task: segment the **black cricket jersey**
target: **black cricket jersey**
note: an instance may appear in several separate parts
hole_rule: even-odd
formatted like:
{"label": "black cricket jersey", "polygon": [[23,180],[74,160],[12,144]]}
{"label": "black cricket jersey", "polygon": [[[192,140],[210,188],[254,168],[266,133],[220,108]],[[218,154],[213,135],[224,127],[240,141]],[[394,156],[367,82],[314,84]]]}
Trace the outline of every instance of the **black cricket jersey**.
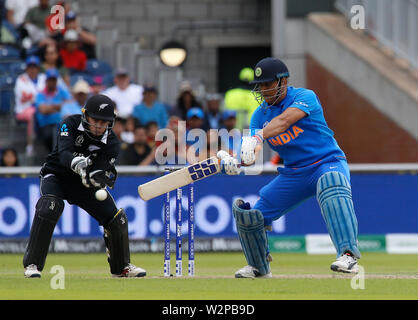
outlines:
{"label": "black cricket jersey", "polygon": [[53,151],[48,156],[41,170],[41,175],[52,174],[65,178],[80,178],[71,168],[71,163],[74,157],[78,156],[82,156],[86,157],[91,156],[93,163],[91,170],[107,170],[114,165],[119,154],[120,148],[120,143],[114,132],[108,129],[100,139],[100,141],[92,139],[87,133],[84,127],[81,119],[81,115],[72,115],[63,120],[59,128],[57,142]]}

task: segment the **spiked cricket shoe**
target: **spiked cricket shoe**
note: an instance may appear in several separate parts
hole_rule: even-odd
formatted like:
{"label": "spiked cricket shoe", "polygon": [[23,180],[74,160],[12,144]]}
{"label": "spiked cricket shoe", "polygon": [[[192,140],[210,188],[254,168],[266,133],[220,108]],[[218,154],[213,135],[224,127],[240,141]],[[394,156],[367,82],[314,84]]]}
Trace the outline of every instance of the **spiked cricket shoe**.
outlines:
{"label": "spiked cricket shoe", "polygon": [[121,274],[117,275],[113,274],[112,277],[143,277],[146,275],[146,271],[143,269],[134,265],[129,263],[123,270]]}
{"label": "spiked cricket shoe", "polygon": [[356,258],[354,257],[349,253],[346,253],[337,258],[337,260],[333,263],[331,265],[331,270],[335,272],[350,273],[357,274],[358,272],[358,263]]}
{"label": "spiked cricket shoe", "polygon": [[32,264],[25,268],[25,270],[24,274],[25,278],[39,278],[41,277],[41,273],[38,269],[36,265]]}
{"label": "spiked cricket shoe", "polygon": [[272,277],[272,273],[270,272],[266,274],[262,275],[256,268],[249,265],[248,265],[238,270],[235,274],[235,278],[270,278]]}

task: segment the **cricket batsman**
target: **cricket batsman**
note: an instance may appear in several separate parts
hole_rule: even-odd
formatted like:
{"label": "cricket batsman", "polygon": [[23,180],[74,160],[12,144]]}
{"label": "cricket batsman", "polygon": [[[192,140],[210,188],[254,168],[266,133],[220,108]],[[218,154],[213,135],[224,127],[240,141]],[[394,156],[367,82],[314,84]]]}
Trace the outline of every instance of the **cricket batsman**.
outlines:
{"label": "cricket batsman", "polygon": [[112,129],[115,118],[115,103],[105,95],[95,95],[88,99],[81,115],[73,115],[68,117],[61,123],[55,148],[49,156],[40,171],[40,190],[41,196],[36,205],[29,241],[23,258],[24,274],[26,278],[41,277],[54,229],[64,209],[64,200],[76,205],[83,209],[104,227],[104,238],[111,274],[115,277],[142,277],[146,275],[146,271],[130,263],[130,255],[128,233],[128,219],[123,209],[118,209],[112,197],[106,189],[107,196],[96,199],[96,191],[108,187],[113,188],[117,175],[115,163],[119,153],[119,141]]}
{"label": "cricket batsman", "polygon": [[[237,271],[234,277],[241,278],[272,277],[269,251],[266,230],[271,231],[272,221],[278,219],[312,196],[316,197],[332,241],[337,251],[336,261],[331,264],[331,271],[349,273],[358,273],[357,261],[360,257],[357,238],[358,234],[358,225],[353,205],[350,181],[350,174],[345,155],[333,137],[333,131],[328,128],[319,99],[313,91],[307,89],[288,86],[289,71],[285,64],[277,58],[263,58],[255,67],[254,87],[253,92],[260,105],[252,115],[250,126],[250,136],[243,137],[240,151],[241,163],[247,165],[253,165],[264,141],[284,159],[284,168],[278,168],[280,174],[259,191],[260,198],[253,208],[242,200],[238,199],[233,203],[232,210],[236,222],[238,234],[248,265]],[[240,174],[239,160],[220,152],[221,166],[224,172],[231,175]]]}

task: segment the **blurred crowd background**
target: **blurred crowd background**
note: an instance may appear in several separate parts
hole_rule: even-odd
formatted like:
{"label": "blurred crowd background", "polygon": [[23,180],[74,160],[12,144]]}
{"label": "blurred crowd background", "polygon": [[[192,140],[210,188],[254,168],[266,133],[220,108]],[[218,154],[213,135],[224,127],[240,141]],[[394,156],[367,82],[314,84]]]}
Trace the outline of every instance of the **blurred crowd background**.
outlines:
{"label": "blurred crowd background", "polygon": [[[348,118],[335,107],[333,115],[331,105],[359,104],[361,92],[342,102],[333,101],[328,90],[318,85],[318,79],[312,76],[323,61],[318,61],[313,53],[307,53],[306,15],[316,11],[348,13],[354,1],[319,1],[306,7],[302,1],[258,1],[242,0],[226,1],[223,5],[206,0],[201,3],[158,1],[141,1],[125,3],[106,1],[0,0],[0,136],[1,166],[40,165],[54,146],[57,126],[67,116],[81,113],[81,109],[90,95],[101,93],[107,95],[116,102],[117,116],[113,130],[122,143],[119,165],[155,165],[156,133],[161,128],[169,128],[176,132],[179,121],[186,121],[187,130],[200,128],[206,131],[208,146],[218,144],[233,154],[238,149],[232,138],[220,141],[219,137],[211,134],[210,129],[242,130],[248,127],[250,116],[257,106],[249,85],[253,77],[252,68],[259,59],[271,55],[281,57],[288,63],[292,84],[313,88],[330,109],[329,116],[332,124],[337,113],[355,127],[357,120]],[[190,54],[183,68],[169,68],[162,65],[156,51],[168,37],[176,37],[177,32],[186,43]],[[406,123],[383,111],[373,110],[385,115],[386,119],[378,120],[383,124],[388,120],[400,134],[392,144],[391,154],[398,152],[392,147],[401,141],[401,153],[417,146],[416,131]],[[350,149],[349,137],[350,127],[339,130],[331,125],[342,140],[343,147],[355,161],[413,161],[417,156],[417,152],[401,157],[362,157],[361,145]],[[55,21],[50,9],[56,5],[63,8],[65,17],[63,28],[53,28]],[[281,159],[266,151],[265,160],[276,165]],[[369,113],[370,98],[356,114]],[[358,1],[371,11],[374,1]],[[416,77],[416,66],[407,66],[406,70]],[[184,21],[175,21],[177,15],[183,15]],[[416,114],[417,105],[413,105],[411,114]],[[379,140],[387,134],[383,132],[374,140]],[[411,3],[416,9],[416,2],[405,0],[404,3]],[[270,11],[276,14],[277,19],[272,19]],[[410,21],[409,29],[418,24]],[[185,141],[188,146],[195,141]],[[233,17],[235,21],[228,21],[228,17]],[[341,96],[335,90],[333,96]],[[346,93],[347,88],[338,88]],[[209,152],[202,158],[211,156]]]}

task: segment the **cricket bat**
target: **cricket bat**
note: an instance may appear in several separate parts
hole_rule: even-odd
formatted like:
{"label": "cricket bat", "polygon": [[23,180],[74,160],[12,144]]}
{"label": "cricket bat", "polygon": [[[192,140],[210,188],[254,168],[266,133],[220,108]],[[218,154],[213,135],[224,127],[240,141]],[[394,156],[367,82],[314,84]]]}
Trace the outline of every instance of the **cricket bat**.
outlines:
{"label": "cricket bat", "polygon": [[189,184],[219,173],[221,171],[220,164],[220,160],[215,156],[178,170],[138,186],[138,195],[144,200],[149,200],[166,193]]}

